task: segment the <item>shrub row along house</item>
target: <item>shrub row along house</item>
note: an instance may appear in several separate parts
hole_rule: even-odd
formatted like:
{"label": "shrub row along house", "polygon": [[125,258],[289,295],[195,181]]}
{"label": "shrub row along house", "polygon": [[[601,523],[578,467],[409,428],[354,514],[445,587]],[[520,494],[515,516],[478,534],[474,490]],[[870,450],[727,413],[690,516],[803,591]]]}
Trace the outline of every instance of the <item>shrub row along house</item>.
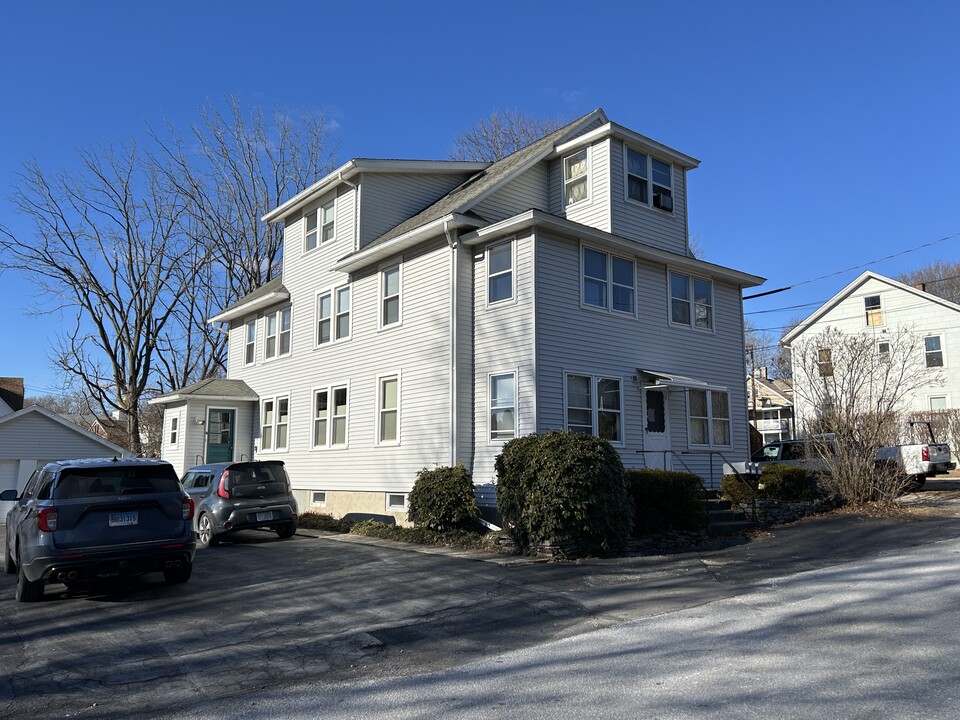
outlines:
{"label": "shrub row along house", "polygon": [[699,161],[612,122],[598,109],[496,163],[353,159],[265,216],[265,222],[285,224],[283,274],[210,319],[229,328],[229,378],[208,380],[154,399],[164,406],[164,457],[181,469],[202,460],[284,459],[303,506],[340,515],[353,512],[403,515],[409,491],[420,468],[462,463],[472,471],[481,505],[495,505],[494,460],[507,440],[556,428],[599,435],[614,444],[627,467],[684,465],[719,487],[721,460],[709,451],[740,458],[748,454],[741,289],[763,283],[760,277],[694,259],[688,249],[686,175]]}

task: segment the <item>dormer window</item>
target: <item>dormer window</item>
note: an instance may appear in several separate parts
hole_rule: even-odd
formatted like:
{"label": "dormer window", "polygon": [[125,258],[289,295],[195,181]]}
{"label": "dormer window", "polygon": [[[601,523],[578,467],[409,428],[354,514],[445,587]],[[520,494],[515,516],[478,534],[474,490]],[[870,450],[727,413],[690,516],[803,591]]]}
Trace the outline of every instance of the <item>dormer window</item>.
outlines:
{"label": "dormer window", "polygon": [[330,240],[334,237],[335,227],[335,199],[331,199],[329,202],[325,203],[318,209],[306,215],[305,240],[305,251],[309,251],[321,244]]}
{"label": "dormer window", "polygon": [[630,200],[647,205],[652,203],[653,207],[668,212],[673,212],[672,183],[672,166],[646,154],[630,148],[626,148],[626,196]]}
{"label": "dormer window", "polygon": [[589,180],[587,148],[564,159],[564,182],[565,206],[587,200],[589,196]]}

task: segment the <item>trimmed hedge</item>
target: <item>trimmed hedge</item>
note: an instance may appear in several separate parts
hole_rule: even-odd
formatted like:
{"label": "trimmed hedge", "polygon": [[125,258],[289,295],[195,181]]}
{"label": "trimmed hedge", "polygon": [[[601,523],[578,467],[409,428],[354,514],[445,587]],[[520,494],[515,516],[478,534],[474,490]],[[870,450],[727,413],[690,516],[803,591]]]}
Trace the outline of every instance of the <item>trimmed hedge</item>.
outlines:
{"label": "trimmed hedge", "polygon": [[471,474],[461,463],[454,467],[440,467],[420,470],[408,498],[408,518],[416,526],[438,531],[447,531],[453,529],[463,529],[474,524],[479,516],[479,510]]}
{"label": "trimmed hedge", "polygon": [[734,504],[748,504],[755,499],[762,499],[789,502],[812,499],[816,493],[816,480],[805,468],[794,466],[775,464],[763,468],[761,476],[751,475],[742,476],[747,483],[746,485],[733,475],[727,475],[722,478],[721,485],[723,495]]}
{"label": "trimmed hedge", "polygon": [[706,527],[708,518],[703,486],[699,477],[695,474],[654,469],[632,469],[625,472],[634,504],[634,536],[677,530],[697,531]]}
{"label": "trimmed hedge", "polygon": [[633,509],[621,459],[609,442],[592,436],[570,432],[552,431],[546,434],[525,436],[508,442],[496,460],[498,509],[503,520],[522,546],[571,543],[585,550],[625,548],[633,522]]}

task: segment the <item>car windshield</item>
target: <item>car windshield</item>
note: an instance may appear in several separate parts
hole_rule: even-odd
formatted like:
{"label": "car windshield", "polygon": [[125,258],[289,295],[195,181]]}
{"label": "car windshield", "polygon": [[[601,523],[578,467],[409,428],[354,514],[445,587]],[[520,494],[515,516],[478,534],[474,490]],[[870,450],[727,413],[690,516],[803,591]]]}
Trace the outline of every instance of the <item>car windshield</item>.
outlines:
{"label": "car windshield", "polygon": [[112,467],[73,468],[65,471],[60,477],[53,490],[53,499],[67,499],[102,496],[139,494],[161,492],[175,492],[181,487],[172,466],[156,465],[150,466],[132,467],[128,466]]}
{"label": "car windshield", "polygon": [[751,459],[755,461],[774,460],[778,458],[779,445],[766,445],[756,452],[753,455]]}

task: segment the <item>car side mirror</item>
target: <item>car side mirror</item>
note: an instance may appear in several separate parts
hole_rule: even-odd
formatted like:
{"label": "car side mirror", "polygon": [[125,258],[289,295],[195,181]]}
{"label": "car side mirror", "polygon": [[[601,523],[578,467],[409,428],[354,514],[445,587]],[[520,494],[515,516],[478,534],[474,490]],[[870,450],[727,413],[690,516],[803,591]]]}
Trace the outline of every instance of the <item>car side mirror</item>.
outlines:
{"label": "car side mirror", "polygon": [[14,489],[8,489],[0,492],[0,501],[4,501],[7,502],[11,501],[15,501],[19,499],[19,492]]}

